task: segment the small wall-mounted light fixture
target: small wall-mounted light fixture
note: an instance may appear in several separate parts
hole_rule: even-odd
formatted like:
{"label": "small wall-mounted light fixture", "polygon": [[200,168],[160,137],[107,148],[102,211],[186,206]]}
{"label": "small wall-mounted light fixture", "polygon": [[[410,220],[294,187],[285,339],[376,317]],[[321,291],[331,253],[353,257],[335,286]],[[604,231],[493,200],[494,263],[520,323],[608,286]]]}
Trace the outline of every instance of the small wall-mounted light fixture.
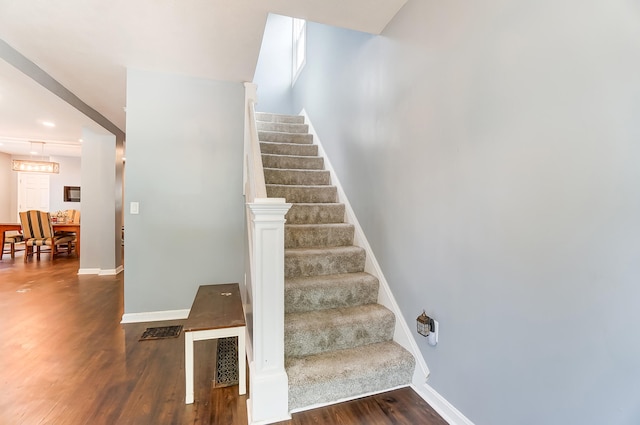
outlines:
{"label": "small wall-mounted light fixture", "polygon": [[424,311],[421,315],[417,317],[417,332],[423,336],[427,337],[433,329],[433,319],[429,318]]}

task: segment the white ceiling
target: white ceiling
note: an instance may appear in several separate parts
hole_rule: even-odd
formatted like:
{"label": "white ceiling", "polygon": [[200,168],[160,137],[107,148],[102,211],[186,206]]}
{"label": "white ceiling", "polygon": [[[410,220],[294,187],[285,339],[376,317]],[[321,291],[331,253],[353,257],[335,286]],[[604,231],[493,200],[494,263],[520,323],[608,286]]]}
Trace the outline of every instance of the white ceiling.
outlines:
{"label": "white ceiling", "polygon": [[[29,59],[86,103],[99,112],[125,132],[126,68],[131,67],[227,81],[252,81],[267,15],[272,12],[337,26],[379,34],[407,0],[78,0],[52,1],[48,0],[0,0],[0,38]],[[29,140],[46,141],[45,151],[53,155],[80,155],[81,127],[96,127],[94,122],[0,59],[0,152],[22,153],[29,150]],[[55,122],[56,128],[46,128],[40,123],[45,119]]]}

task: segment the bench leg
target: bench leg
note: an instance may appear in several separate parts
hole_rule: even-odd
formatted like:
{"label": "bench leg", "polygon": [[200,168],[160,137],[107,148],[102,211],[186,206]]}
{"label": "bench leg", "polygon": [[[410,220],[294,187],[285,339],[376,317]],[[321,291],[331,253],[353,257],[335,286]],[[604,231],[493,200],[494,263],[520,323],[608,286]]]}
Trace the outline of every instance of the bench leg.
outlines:
{"label": "bench leg", "polygon": [[185,404],[192,404],[194,401],[194,340],[192,332],[185,332],[185,384],[186,382],[185,389],[186,392],[185,397]]}
{"label": "bench leg", "polygon": [[241,327],[238,336],[238,367],[239,391],[239,395],[243,395],[246,394],[246,358],[245,337],[246,333],[245,331],[245,327]]}

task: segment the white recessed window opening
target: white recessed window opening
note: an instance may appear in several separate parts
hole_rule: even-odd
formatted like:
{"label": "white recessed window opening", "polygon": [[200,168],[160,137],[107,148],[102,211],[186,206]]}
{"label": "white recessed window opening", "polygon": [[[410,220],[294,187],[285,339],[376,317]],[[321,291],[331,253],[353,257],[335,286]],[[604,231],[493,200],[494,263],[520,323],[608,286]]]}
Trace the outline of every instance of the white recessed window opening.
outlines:
{"label": "white recessed window opening", "polygon": [[293,36],[292,67],[292,85],[294,84],[306,62],[306,20],[294,18],[293,21]]}

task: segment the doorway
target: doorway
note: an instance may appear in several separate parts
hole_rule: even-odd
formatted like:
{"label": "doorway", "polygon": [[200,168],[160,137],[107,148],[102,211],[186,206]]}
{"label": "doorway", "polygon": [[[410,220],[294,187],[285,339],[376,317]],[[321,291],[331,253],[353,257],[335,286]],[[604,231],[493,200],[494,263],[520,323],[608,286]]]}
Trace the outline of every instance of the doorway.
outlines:
{"label": "doorway", "polygon": [[[50,203],[50,177],[48,174],[34,173],[19,173],[18,178],[18,209],[17,213],[21,211],[34,210],[49,211]],[[19,218],[19,214],[15,215]]]}

